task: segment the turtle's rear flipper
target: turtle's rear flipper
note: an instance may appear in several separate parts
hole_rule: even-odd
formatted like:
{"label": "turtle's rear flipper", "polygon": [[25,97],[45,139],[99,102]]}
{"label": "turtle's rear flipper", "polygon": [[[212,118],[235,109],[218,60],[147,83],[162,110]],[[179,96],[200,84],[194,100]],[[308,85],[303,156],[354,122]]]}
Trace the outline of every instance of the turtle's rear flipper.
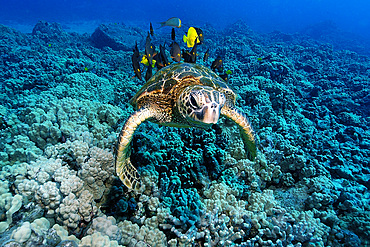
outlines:
{"label": "turtle's rear flipper", "polygon": [[120,133],[117,143],[115,157],[115,163],[116,173],[119,177],[125,186],[126,186],[130,189],[137,191],[140,187],[140,180],[139,175],[136,168],[131,164],[130,158],[130,154],[129,149],[131,140],[136,129],[141,123],[147,120],[153,116],[150,110],[146,108],[141,108],[141,109],[132,114],[126,122]]}
{"label": "turtle's rear flipper", "polygon": [[239,126],[240,132],[244,145],[245,149],[247,152],[248,158],[253,161],[256,158],[257,154],[257,150],[254,136],[254,132],[245,114],[237,108],[228,106],[226,103],[221,110],[221,114],[232,120]]}

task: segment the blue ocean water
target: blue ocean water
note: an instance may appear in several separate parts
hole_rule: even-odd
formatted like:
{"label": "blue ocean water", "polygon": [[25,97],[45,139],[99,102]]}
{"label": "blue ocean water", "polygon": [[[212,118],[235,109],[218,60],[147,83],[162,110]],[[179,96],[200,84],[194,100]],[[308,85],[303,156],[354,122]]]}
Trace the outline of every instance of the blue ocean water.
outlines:
{"label": "blue ocean water", "polygon": [[175,16],[182,18],[184,22],[209,23],[216,27],[223,27],[240,19],[244,20],[253,30],[260,32],[267,32],[276,30],[290,33],[300,31],[307,26],[330,20],[342,30],[370,38],[370,21],[368,17],[370,10],[370,1],[362,0],[351,1],[347,0],[326,0],[304,0],[300,1],[288,0],[251,0],[247,1],[237,0],[228,1],[224,0],[213,1],[209,0],[201,1],[194,0],[180,1],[122,1],[116,0],[112,1],[82,0],[78,1],[30,0],[17,1],[13,0],[1,0],[0,22],[13,21],[23,23],[33,24],[39,20],[66,22],[92,20],[118,22],[135,21],[156,23]]}
{"label": "blue ocean water", "polygon": [[[0,0],[0,247],[19,246],[239,246],[316,246],[351,247],[370,246],[370,18],[370,2],[365,0],[349,1],[318,0],[188,1],[140,1]],[[161,90],[153,79],[149,87],[143,86],[146,75],[166,76],[163,70],[145,63],[146,49],[154,47],[157,65],[163,62],[162,54],[172,63],[167,69],[178,68],[170,50],[176,40],[183,54],[195,48],[187,46],[182,39],[191,25],[201,29],[204,35],[204,42],[196,47],[197,64],[189,78],[205,70],[220,88],[205,95],[213,99],[227,95],[227,108],[217,123],[208,128],[177,128],[157,125],[170,118],[165,113],[159,114],[158,121],[141,123],[135,131],[135,125],[152,112],[145,111],[140,119],[129,101],[143,87],[156,92]],[[173,104],[173,115],[187,112],[176,108],[180,101],[165,97],[145,99],[152,111],[162,110],[156,104]],[[171,17],[179,17],[183,24],[173,41],[170,27],[159,28],[159,23]],[[185,105],[198,108],[205,103],[194,94]],[[122,173],[115,171],[115,157],[125,164]],[[129,180],[137,180],[140,192],[130,190]],[[176,81],[168,80],[164,91],[169,94]],[[121,174],[136,175],[134,179],[118,179]],[[150,21],[154,27],[154,35],[148,35]],[[238,96],[234,104],[234,93],[222,90],[230,87]],[[132,139],[131,146],[115,145]],[[255,143],[257,158],[252,156]],[[137,68],[144,79],[138,79]],[[128,127],[124,122],[134,119]],[[126,164],[129,159],[134,168]]]}

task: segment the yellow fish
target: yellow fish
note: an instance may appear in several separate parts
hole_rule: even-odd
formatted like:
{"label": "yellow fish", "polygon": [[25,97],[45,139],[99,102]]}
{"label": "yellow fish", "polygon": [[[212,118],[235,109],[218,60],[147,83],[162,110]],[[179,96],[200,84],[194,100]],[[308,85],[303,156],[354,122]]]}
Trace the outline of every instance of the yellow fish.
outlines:
{"label": "yellow fish", "polygon": [[166,26],[175,27],[180,28],[181,26],[181,20],[178,18],[175,17],[171,18],[164,22],[160,22],[161,25],[160,28]]}
{"label": "yellow fish", "polygon": [[[187,45],[187,47],[193,47],[195,43],[195,41],[198,36],[196,29],[193,27],[191,27],[188,29],[187,36],[185,35],[183,36],[183,40]],[[200,43],[199,39],[197,39],[197,43]]]}
{"label": "yellow fish", "polygon": [[[146,55],[145,54],[142,58],[141,63],[145,65],[145,66],[149,66],[149,62]],[[152,62],[153,60],[152,65],[153,69],[154,67],[156,62],[157,61],[153,59]]]}

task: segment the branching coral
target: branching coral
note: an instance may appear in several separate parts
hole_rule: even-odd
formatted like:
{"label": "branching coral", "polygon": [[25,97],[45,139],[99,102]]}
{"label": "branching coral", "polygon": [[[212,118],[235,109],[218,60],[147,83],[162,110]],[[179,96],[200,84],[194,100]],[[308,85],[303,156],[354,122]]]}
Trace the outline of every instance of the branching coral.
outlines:
{"label": "branching coral", "polygon": [[133,224],[132,222],[126,220],[119,223],[117,227],[120,227],[122,231],[122,244],[128,246],[163,246],[167,246],[167,240],[166,236],[163,232],[158,229],[154,229],[146,226],[139,227],[137,224]]}

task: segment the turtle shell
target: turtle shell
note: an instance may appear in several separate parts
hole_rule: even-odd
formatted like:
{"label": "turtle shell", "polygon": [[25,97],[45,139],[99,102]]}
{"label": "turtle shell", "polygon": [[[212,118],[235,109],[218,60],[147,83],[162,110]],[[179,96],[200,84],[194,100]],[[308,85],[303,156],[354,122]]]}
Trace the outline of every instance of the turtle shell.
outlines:
{"label": "turtle shell", "polygon": [[236,95],[231,88],[227,85],[225,81],[221,78],[209,68],[199,64],[183,63],[175,63],[161,69],[153,76],[145,84],[130,101],[133,106],[137,106],[138,101],[142,101],[147,97],[149,101],[153,101],[156,98],[164,98],[169,97],[169,99],[175,97],[176,93],[182,88],[191,85],[200,85],[212,87],[225,93],[226,98],[234,103],[235,101]]}

